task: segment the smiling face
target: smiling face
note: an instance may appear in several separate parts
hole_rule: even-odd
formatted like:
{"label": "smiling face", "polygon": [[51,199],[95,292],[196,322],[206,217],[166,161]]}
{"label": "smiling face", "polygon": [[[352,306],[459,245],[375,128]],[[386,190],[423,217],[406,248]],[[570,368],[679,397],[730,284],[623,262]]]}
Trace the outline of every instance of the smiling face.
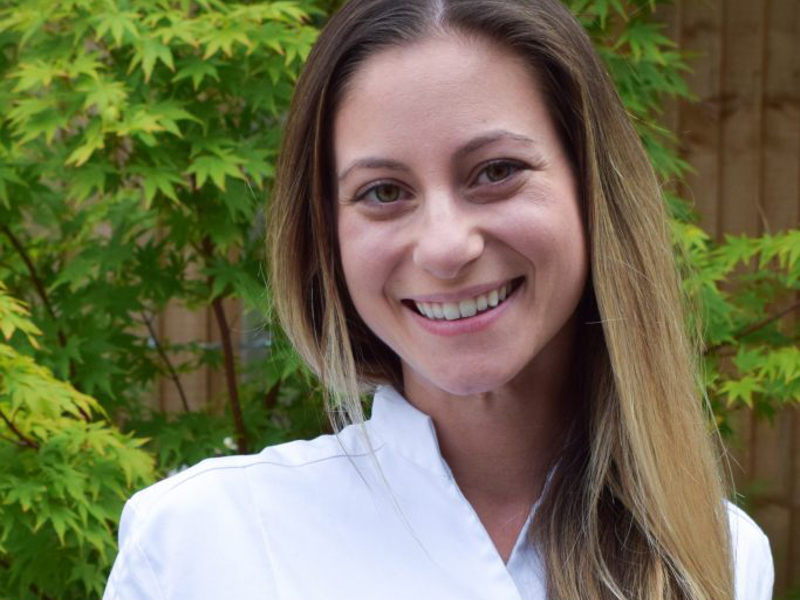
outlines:
{"label": "smiling face", "polygon": [[367,59],[351,79],[334,120],[334,153],[338,192],[337,223],[340,254],[347,288],[361,318],[400,358],[406,385],[429,387],[457,395],[495,391],[525,376],[547,375],[562,364],[573,335],[572,318],[587,280],[587,258],[575,177],[535,78],[518,57],[481,39],[450,36],[428,38],[414,44],[384,50]]}

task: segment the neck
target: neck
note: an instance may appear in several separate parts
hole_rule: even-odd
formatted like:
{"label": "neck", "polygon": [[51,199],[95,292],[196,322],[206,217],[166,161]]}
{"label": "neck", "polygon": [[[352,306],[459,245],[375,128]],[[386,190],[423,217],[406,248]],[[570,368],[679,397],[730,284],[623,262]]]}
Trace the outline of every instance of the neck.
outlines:
{"label": "neck", "polygon": [[559,454],[565,422],[571,412],[573,398],[570,392],[569,379],[573,334],[569,331],[555,340],[521,373],[510,382],[494,390],[470,395],[453,395],[409,373],[404,374],[405,393],[409,401],[433,419],[441,451],[461,490],[484,521],[484,517],[501,521],[508,519],[515,522],[513,515],[522,514],[521,526],[542,490],[549,469]]}

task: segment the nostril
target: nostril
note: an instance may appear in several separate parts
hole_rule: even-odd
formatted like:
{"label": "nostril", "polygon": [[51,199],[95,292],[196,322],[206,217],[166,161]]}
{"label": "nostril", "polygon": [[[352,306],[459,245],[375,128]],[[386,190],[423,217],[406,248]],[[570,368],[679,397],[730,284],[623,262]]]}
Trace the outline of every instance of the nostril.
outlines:
{"label": "nostril", "polygon": [[412,257],[414,262],[417,266],[441,279],[452,279],[458,277],[466,266],[472,263],[482,255],[484,248],[484,242],[482,236],[476,232],[455,235],[448,233],[433,231],[420,240],[414,249]]}

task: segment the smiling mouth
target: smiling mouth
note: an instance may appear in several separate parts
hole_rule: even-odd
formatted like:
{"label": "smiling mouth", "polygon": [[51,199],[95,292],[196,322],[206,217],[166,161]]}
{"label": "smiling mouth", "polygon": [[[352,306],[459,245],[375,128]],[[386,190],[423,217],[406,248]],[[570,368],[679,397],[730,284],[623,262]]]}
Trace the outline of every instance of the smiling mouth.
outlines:
{"label": "smiling mouth", "polygon": [[441,303],[429,302],[418,302],[410,300],[403,300],[403,304],[423,317],[432,320],[443,320],[452,321],[464,319],[493,310],[509,299],[522,284],[524,277],[520,277],[483,294],[456,302]]}

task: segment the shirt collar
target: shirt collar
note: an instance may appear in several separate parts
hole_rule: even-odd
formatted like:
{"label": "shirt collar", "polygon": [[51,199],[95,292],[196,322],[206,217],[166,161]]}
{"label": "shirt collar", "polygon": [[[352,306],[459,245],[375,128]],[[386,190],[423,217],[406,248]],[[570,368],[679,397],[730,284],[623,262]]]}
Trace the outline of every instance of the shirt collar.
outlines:
{"label": "shirt collar", "polygon": [[[413,406],[407,399],[391,386],[380,386],[375,392],[372,409],[372,415],[368,423],[370,435],[375,437],[381,446],[390,448],[393,453],[399,455],[429,472],[450,481],[453,487],[458,488],[451,471],[441,454],[433,421],[430,416]],[[528,593],[524,598],[538,598],[534,591],[542,589],[543,576],[539,562],[538,555],[533,545],[528,542],[528,531],[541,498],[534,505],[519,535],[514,548],[503,572],[504,577],[510,575],[519,587],[528,587]],[[545,488],[549,483],[552,473],[552,469],[545,483]],[[459,492],[459,496],[464,503],[469,503]],[[492,545],[492,556],[497,552]]]}
{"label": "shirt collar", "polygon": [[[393,450],[409,459],[418,465],[447,479],[454,479],[452,472],[442,456],[433,421],[430,416],[416,408],[392,386],[384,385],[378,387],[375,393],[370,422],[370,429],[383,442],[391,446]],[[533,506],[533,513],[538,508],[558,466],[558,460],[549,471],[546,477],[542,493]]]}
{"label": "shirt collar", "polygon": [[386,443],[396,452],[424,468],[448,479],[452,479],[452,474],[441,454],[433,421],[430,417],[415,407],[391,386],[379,386],[374,396],[370,426],[380,440]]}

